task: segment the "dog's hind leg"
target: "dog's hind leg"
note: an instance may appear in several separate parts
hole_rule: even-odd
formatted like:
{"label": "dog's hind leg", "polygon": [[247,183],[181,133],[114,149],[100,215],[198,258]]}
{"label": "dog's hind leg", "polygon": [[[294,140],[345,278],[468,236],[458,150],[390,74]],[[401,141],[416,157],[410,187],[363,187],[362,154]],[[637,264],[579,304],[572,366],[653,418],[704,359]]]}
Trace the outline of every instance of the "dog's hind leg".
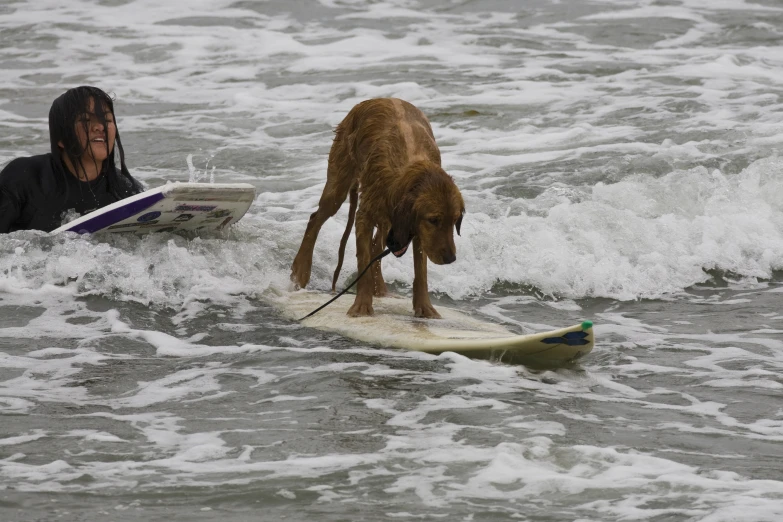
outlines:
{"label": "dog's hind leg", "polygon": [[[374,296],[379,297],[383,297],[388,295],[388,290],[382,275],[381,259],[378,262],[374,263],[371,270],[374,283]],[[378,226],[373,240],[372,251],[373,258],[381,254],[385,248],[386,238],[389,232],[389,226]]]}
{"label": "dog's hind leg", "polygon": [[345,248],[350,235],[351,230],[353,226],[358,202],[358,188],[355,184],[350,191],[350,201],[348,221],[340,243],[338,255],[338,263],[333,276],[332,292],[336,292],[336,284],[343,264]]}
{"label": "dog's hind leg", "polygon": [[311,273],[313,252],[317,237],[324,223],[337,212],[354,184],[355,179],[351,176],[342,176],[338,174],[330,163],[327,175],[327,181],[320,199],[318,209],[310,216],[303,239],[292,265],[291,278],[298,288],[304,288],[309,281]]}

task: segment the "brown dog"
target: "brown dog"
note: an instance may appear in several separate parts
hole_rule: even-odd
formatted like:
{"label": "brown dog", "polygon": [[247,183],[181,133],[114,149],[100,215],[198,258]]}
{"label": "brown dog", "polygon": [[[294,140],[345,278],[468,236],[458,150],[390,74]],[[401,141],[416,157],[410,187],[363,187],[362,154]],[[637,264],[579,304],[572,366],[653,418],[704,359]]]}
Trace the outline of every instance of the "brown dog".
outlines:
{"label": "brown dog", "polygon": [[[416,317],[441,318],[430,302],[427,281],[427,257],[436,264],[450,264],[457,258],[453,230],[459,234],[464,208],[463,199],[453,180],[441,167],[441,158],[429,122],[422,112],[408,102],[392,98],[367,100],[356,105],[336,128],[336,134],[329,156],[326,184],[319,202],[318,210],[311,215],[301,245],[292,265],[291,280],[303,289],[309,281],[314,247],[319,232],[325,221],[336,213],[350,193],[350,206],[348,223],[340,245],[338,265],[333,278],[333,291],[342,265],[345,247],[355,216],[358,270],[363,270],[372,258],[383,251],[389,231],[397,247],[407,246],[412,238],[414,262],[413,306]],[[359,279],[355,301],[348,311],[349,316],[373,315],[372,296],[385,296],[387,290],[378,261],[370,271],[371,276]],[[359,193],[362,201],[357,211]]]}

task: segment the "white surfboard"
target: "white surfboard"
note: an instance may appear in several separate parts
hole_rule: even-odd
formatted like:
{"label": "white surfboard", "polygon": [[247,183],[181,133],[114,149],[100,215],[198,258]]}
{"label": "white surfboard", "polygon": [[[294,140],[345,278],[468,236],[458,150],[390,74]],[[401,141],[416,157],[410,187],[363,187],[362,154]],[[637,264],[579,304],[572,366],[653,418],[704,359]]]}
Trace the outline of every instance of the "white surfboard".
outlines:
{"label": "white surfboard", "polygon": [[[354,318],[347,316],[346,312],[355,299],[355,295],[344,295],[316,314],[302,321],[305,326],[337,333],[346,337],[378,345],[420,351],[435,354],[450,351],[470,357],[512,363],[549,367],[569,364],[589,353],[594,346],[593,322],[587,321],[567,328],[526,335],[515,334],[501,325],[484,321],[460,311],[440,306],[436,307],[443,319],[423,319],[414,317],[410,298],[390,297],[373,299],[374,316]],[[298,320],[332,298],[331,294],[309,291],[289,292],[278,298],[277,305],[287,317]]]}
{"label": "white surfboard", "polygon": [[196,231],[211,231],[220,230],[236,222],[247,212],[255,197],[255,188],[249,184],[171,183],[152,189],[111,204],[65,224],[52,232],[54,234],[67,231],[81,233],[128,233],[143,234],[151,232]]}

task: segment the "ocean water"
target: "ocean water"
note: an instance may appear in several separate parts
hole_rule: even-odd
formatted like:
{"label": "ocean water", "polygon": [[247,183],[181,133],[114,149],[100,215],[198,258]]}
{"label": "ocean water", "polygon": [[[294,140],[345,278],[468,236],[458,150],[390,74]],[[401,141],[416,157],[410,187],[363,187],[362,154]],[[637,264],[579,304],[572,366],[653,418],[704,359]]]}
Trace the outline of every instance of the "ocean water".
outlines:
{"label": "ocean water", "polygon": [[[259,194],[246,217],[225,235],[192,239],[166,234],[104,239],[23,232],[0,236],[0,521],[435,520],[778,522],[783,519],[783,6],[778,0],[181,0],[1,0],[0,5],[0,167],[17,156],[46,153],[48,106],[65,88],[92,83],[112,93],[130,171],[148,187],[185,180],[253,183]],[[272,298],[290,289],[289,267],[323,186],[333,128],[359,100],[389,96],[407,99],[428,114],[447,169],[462,191],[467,206],[455,264],[429,267],[432,300],[526,333],[594,320],[597,348],[576,366],[546,370],[375,347],[299,326],[279,315]],[[328,290],[348,209],[344,207],[323,229],[315,251],[312,287]],[[409,258],[383,260],[394,290],[409,296],[414,269]],[[349,242],[342,282],[352,276],[355,247]]]}

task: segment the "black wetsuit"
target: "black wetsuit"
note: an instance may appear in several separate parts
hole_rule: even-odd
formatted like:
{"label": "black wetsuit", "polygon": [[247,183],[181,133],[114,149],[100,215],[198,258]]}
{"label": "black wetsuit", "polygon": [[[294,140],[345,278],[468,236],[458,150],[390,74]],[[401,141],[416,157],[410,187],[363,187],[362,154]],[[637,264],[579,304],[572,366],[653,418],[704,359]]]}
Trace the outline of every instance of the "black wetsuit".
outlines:
{"label": "black wetsuit", "polygon": [[110,172],[103,172],[93,181],[85,182],[78,180],[73,174],[60,172],[55,163],[51,153],[41,155],[14,159],[0,172],[0,233],[33,229],[51,231],[61,226],[63,215],[71,209],[82,215],[142,191],[141,186],[138,182],[114,170]]}

